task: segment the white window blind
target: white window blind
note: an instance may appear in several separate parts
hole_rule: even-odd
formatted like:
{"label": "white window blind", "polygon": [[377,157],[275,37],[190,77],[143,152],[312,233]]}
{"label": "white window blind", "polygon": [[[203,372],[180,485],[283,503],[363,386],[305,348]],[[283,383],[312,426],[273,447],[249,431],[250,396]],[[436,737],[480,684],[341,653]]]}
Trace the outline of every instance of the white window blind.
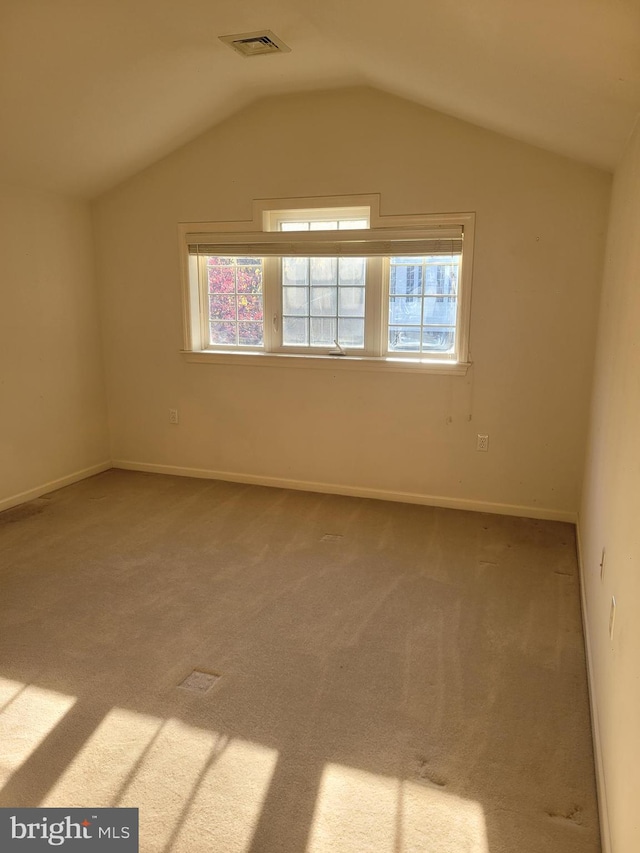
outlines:
{"label": "white window blind", "polygon": [[275,231],[270,232],[209,234],[186,234],[189,255],[244,257],[398,257],[417,257],[429,255],[461,255],[463,242],[463,227],[436,228],[431,231],[376,229],[341,231],[315,231],[311,240],[308,232]]}

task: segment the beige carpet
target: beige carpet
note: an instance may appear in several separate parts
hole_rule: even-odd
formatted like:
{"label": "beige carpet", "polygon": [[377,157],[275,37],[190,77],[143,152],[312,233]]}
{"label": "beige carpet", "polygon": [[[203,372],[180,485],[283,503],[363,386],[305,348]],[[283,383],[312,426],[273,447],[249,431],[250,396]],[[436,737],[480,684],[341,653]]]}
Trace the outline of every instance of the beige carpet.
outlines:
{"label": "beige carpet", "polygon": [[[0,806],[139,806],[142,853],[595,853],[600,850],[573,529],[570,525],[199,480],[111,471],[0,515]],[[198,694],[176,687],[194,668],[222,675],[208,693]]]}

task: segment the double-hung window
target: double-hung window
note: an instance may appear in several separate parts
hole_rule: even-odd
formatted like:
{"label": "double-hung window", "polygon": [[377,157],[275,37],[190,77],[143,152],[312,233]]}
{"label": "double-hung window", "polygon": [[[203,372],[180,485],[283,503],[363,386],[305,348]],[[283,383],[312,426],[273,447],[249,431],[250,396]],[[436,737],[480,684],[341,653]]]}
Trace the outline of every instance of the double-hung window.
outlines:
{"label": "double-hung window", "polygon": [[425,368],[462,366],[467,362],[473,230],[473,214],[382,218],[372,205],[262,209],[256,217],[263,230],[246,230],[221,223],[181,226],[181,238],[185,261],[185,351],[211,355],[282,355],[364,362],[370,367],[382,364]]}

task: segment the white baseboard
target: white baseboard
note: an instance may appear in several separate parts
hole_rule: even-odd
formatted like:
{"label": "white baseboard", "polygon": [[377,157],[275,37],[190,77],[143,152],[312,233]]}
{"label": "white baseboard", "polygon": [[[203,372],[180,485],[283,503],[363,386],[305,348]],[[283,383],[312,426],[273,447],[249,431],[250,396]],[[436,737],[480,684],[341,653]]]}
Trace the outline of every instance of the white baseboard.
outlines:
{"label": "white baseboard", "polygon": [[602,853],[613,853],[611,841],[603,758],[595,686],[595,680],[591,650],[586,592],[586,582],[580,531],[580,521],[578,516],[576,524],[576,535],[583,630],[588,680],[588,687],[590,703],[594,754]]}
{"label": "white baseboard", "polygon": [[77,471],[58,479],[40,485],[28,490],[0,500],[0,512],[19,505],[28,501],[33,500],[43,495],[107,470],[112,467],[111,461],[106,461],[90,467]]}
{"label": "white baseboard", "polygon": [[112,462],[113,467],[128,470],[243,483],[289,489],[341,495],[473,511],[574,523],[576,519],[575,513],[538,507],[523,506],[413,493],[346,485],[307,481],[240,473],[139,462],[117,459]]}

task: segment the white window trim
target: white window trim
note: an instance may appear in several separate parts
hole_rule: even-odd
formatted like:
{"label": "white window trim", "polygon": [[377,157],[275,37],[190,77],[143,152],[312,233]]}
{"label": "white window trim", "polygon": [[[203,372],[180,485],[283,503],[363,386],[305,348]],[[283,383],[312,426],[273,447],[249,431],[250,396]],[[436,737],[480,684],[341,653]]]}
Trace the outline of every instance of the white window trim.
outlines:
{"label": "white window trim", "polygon": [[[232,221],[197,223],[180,223],[179,228],[179,248],[182,266],[183,356],[187,362],[239,366],[287,367],[318,369],[358,370],[465,375],[469,366],[469,334],[471,299],[471,284],[475,222],[475,213],[461,213],[382,216],[379,211],[381,197],[374,195],[332,197],[262,199],[253,201],[253,217],[251,221]],[[389,235],[402,231],[462,226],[464,233],[464,247],[456,328],[459,336],[458,360],[449,360],[389,355],[354,355],[339,356],[314,352],[266,352],[262,349],[214,350],[203,347],[205,306],[200,304],[203,297],[201,288],[193,285],[196,260],[188,255],[187,244],[193,241],[193,234],[202,235],[202,242],[228,235],[229,242],[241,242],[243,237],[269,242],[278,239],[271,230],[275,217],[295,219],[306,214],[316,215],[323,208],[335,215],[368,213],[371,230],[382,230]],[[376,291],[376,323],[381,324],[388,309],[385,298],[381,298],[382,282],[372,282],[372,289]],[[339,232],[314,231],[314,237],[334,238]],[[265,305],[265,343],[267,347],[271,324],[268,320]]]}

